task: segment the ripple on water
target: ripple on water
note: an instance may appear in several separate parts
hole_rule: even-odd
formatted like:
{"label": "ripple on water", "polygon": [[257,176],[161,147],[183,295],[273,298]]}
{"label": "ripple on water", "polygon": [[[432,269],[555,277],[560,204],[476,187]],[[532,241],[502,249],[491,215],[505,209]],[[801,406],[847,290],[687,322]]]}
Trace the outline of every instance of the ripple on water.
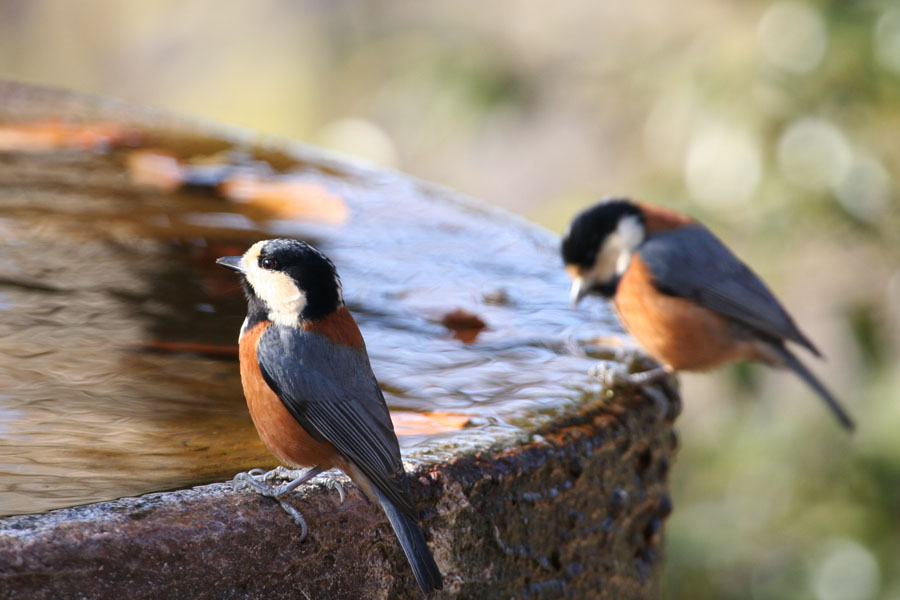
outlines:
{"label": "ripple on water", "polygon": [[[256,240],[290,232],[316,244],[334,260],[342,276],[346,298],[364,333],[374,369],[394,410],[453,412],[473,417],[465,429],[404,436],[400,444],[413,464],[519,437],[524,423],[538,423],[582,397],[590,362],[580,350],[583,341],[609,334],[609,314],[595,305],[592,314],[568,309],[566,282],[552,237],[514,217],[477,207],[428,186],[391,173],[337,170],[280,159],[280,167],[334,193],[347,202],[353,217],[341,228],[288,221],[251,205],[229,203],[210,190],[154,191],[134,187],[123,174],[121,150],[105,154],[47,153],[0,163],[0,229],[5,239],[0,261],[0,479],[0,514],[28,512],[229,478],[235,471],[275,463],[256,436],[242,398],[234,348],[245,304],[234,275],[213,265],[216,256],[239,253]],[[467,345],[441,324],[443,316],[458,308],[477,316],[488,325]],[[40,161],[42,176],[36,179],[31,161]]]}

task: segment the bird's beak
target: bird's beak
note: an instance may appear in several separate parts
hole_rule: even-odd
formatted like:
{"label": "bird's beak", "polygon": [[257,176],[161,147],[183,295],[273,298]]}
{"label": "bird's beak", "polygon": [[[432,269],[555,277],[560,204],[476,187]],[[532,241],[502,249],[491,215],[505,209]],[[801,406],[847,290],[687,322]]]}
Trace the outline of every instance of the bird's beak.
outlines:
{"label": "bird's beak", "polygon": [[236,271],[240,273],[244,273],[244,269],[241,263],[242,257],[240,256],[230,256],[228,257],[221,257],[216,260],[216,264],[220,265],[232,270]]}
{"label": "bird's beak", "polygon": [[574,277],[570,293],[571,308],[575,308],[580,301],[588,292],[588,287],[583,277]]}

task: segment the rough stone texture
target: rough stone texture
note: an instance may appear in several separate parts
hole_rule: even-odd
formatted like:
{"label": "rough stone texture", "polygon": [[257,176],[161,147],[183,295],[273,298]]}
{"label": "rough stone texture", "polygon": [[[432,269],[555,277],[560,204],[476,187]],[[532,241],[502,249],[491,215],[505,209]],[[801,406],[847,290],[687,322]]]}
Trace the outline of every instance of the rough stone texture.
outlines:
{"label": "rough stone texture", "polygon": [[[672,423],[680,405],[675,391],[656,388],[649,395],[629,389],[584,408],[579,415],[534,437],[533,441],[492,455],[482,454],[420,469],[413,476],[413,491],[432,550],[445,578],[445,589],[434,598],[655,598],[660,569],[661,525],[672,509],[666,490],[668,468],[676,446]],[[355,487],[348,487],[348,500],[338,509],[334,492],[314,483],[291,499],[311,524],[309,537],[301,543],[298,528],[272,499],[233,492],[226,483],[0,520],[0,598],[392,598],[421,598],[403,554],[380,510],[365,501]]]}

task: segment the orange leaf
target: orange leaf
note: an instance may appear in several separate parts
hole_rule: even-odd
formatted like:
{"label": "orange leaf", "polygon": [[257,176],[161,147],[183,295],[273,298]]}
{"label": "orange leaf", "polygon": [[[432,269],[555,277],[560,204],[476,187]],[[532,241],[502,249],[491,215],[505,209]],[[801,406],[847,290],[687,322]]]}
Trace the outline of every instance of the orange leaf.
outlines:
{"label": "orange leaf", "polygon": [[461,429],[469,422],[470,417],[466,415],[446,412],[437,412],[421,413],[405,411],[396,411],[391,414],[392,419],[397,435],[423,435],[454,431]]}
{"label": "orange leaf", "polygon": [[67,123],[59,120],[45,120],[26,123],[14,123],[0,124],[0,151],[47,151],[64,149],[99,150],[128,145],[136,145],[139,141],[140,135],[137,131],[112,122],[102,122],[86,124]]}
{"label": "orange leaf", "polygon": [[156,188],[167,192],[171,192],[177,189],[182,185],[184,178],[184,172],[177,158],[159,151],[149,150],[138,150],[129,153],[126,163],[129,174],[133,182],[139,185]]}
{"label": "orange leaf", "polygon": [[252,174],[243,173],[229,177],[219,185],[219,190],[227,197],[235,201],[249,204],[280,218],[294,218],[319,221],[334,224],[344,223],[349,218],[349,209],[340,197],[330,192],[322,185],[290,177],[267,178]]}

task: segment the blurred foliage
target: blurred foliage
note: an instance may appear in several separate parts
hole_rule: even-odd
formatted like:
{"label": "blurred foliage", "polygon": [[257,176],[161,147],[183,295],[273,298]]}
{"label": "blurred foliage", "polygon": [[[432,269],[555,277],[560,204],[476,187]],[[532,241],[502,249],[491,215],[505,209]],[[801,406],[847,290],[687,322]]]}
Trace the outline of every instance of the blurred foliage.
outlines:
{"label": "blurred foliage", "polygon": [[685,376],[686,410],[679,422],[683,447],[673,476],[675,511],[668,526],[666,598],[692,598],[900,598],[900,264],[897,182],[900,174],[900,8],[894,0],[782,2],[700,0],[688,4],[654,0],[631,4],[609,1],[530,5],[512,0],[421,4],[267,0],[255,2],[151,2],[0,0],[0,76],[108,94],[311,141],[398,168],[513,209],[560,230],[576,210],[603,195],[623,192],[686,210],[711,225],[770,282],[829,359],[823,378],[844,398],[860,424],[856,435],[843,435],[808,391],[787,376],[756,368],[737,367],[714,376]]}

